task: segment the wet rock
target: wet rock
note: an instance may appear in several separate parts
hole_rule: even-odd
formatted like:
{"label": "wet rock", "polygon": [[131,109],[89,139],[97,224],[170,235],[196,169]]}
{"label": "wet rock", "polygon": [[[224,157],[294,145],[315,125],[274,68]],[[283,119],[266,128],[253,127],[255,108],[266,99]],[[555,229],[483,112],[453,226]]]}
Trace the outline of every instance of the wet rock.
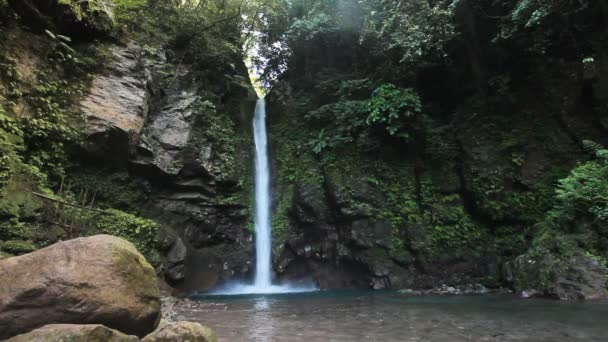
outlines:
{"label": "wet rock", "polygon": [[171,248],[167,255],[168,261],[172,264],[183,263],[186,257],[187,253],[187,249],[182,239],[178,237]]}
{"label": "wet rock", "polygon": [[371,283],[371,288],[375,290],[390,289],[391,287],[390,281],[385,277],[373,277]]}
{"label": "wet rock", "polygon": [[141,341],[146,342],[171,342],[178,341],[201,342],[217,342],[217,338],[213,330],[198,323],[190,322],[178,322],[176,323],[167,325],[147,336]]}
{"label": "wet rock", "polygon": [[307,184],[300,184],[297,188],[294,195],[292,211],[295,218],[300,224],[318,224],[328,220],[330,216],[330,212],[323,188],[320,184],[311,185]]}
{"label": "wet rock", "polygon": [[102,324],[126,333],[142,336],[154,330],[160,317],[160,295],[154,270],[130,242],[107,234],[61,242],[29,254],[0,261],[0,338],[5,338],[49,324],[60,323],[83,324]]}
{"label": "wet rock", "polygon": [[182,281],[185,279],[186,275],[186,268],[184,264],[178,264],[176,265],[169,265],[165,275],[168,280],[173,283],[177,283]]}
{"label": "wet rock", "polygon": [[520,296],[522,298],[526,299],[534,297],[539,295],[542,294],[533,289],[528,289],[530,290],[525,290],[521,291]]}
{"label": "wet rock", "polygon": [[54,324],[45,326],[24,334],[18,335],[7,340],[6,342],[90,342],[94,341],[113,342],[136,342],[140,340],[135,336],[126,335],[118,331],[106,327],[102,325],[92,324],[83,325],[67,324]]}
{"label": "wet rock", "polygon": [[184,280],[186,275],[186,268],[184,263],[187,256],[187,248],[182,239],[178,237],[172,246],[167,255],[168,269],[166,273],[166,278],[173,283],[179,282]]}
{"label": "wet rock", "polygon": [[357,245],[365,247],[371,247],[380,246],[388,248],[391,248],[392,244],[391,238],[392,234],[392,229],[390,223],[386,222],[369,219],[363,219],[352,222],[350,232],[351,233],[350,237]]}
{"label": "wet rock", "polygon": [[608,270],[604,267],[596,260],[592,258],[583,256],[578,256],[569,260],[565,269],[557,278],[554,289],[555,294],[558,298],[566,300],[595,300],[608,298],[607,282],[608,278]]}
{"label": "wet rock", "polygon": [[406,295],[422,295],[423,293],[422,291],[410,289],[401,289],[403,290],[399,290],[398,293]]}
{"label": "wet rock", "polygon": [[453,286],[449,286],[445,284],[440,285],[442,286],[436,288],[425,290],[419,290],[407,289],[397,291],[403,294],[419,295],[423,294],[428,295],[479,295],[486,294],[491,291],[481,284],[470,284]]}
{"label": "wet rock", "polygon": [[539,256],[535,255],[525,254],[517,258],[507,267],[509,279],[513,282],[515,290],[525,297],[545,296],[568,300],[591,300],[608,298],[607,282],[608,278],[608,270],[596,260],[583,254],[563,260],[550,253],[545,253]]}

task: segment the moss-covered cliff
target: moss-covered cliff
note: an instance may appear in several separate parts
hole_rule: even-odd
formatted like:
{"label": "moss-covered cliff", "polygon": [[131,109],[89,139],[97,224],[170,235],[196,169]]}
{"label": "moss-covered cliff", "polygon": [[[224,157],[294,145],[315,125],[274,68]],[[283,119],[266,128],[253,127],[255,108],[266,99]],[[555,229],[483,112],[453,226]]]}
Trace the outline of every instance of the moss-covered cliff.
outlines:
{"label": "moss-covered cliff", "polygon": [[[268,99],[276,168],[275,216],[277,271],[285,278],[312,276],[324,287],[371,286],[375,288],[423,287],[480,282],[488,286],[511,286],[518,290],[533,289],[540,293],[562,297],[590,297],[606,295],[605,267],[590,270],[582,260],[605,260],[608,250],[593,241],[605,239],[605,223],[599,213],[607,210],[601,194],[594,199],[569,182],[577,175],[576,165],[597,157],[584,146],[587,139],[606,147],[606,100],[603,90],[606,77],[606,12],[592,2],[560,8],[556,1],[543,4],[527,1],[511,4],[482,1],[437,2],[413,1],[406,4],[388,1],[372,1],[355,4],[343,1],[296,2],[286,9],[290,16],[282,35],[270,30],[265,39],[278,39],[291,54],[270,51],[271,65],[283,65],[288,70],[273,83]],[[580,182],[605,183],[599,170],[592,175],[587,172]],[[553,264],[530,266],[549,257]],[[594,276],[578,281],[587,271]]]}
{"label": "moss-covered cliff", "polygon": [[141,1],[32,1],[1,2],[0,40],[4,47],[0,57],[0,125],[1,147],[0,248],[2,255],[21,254],[62,239],[102,232],[131,239],[169,283],[186,291],[203,290],[224,278],[243,277],[248,274],[251,256],[251,233],[249,228],[251,148],[249,124],[255,98],[243,60],[239,20],[224,20],[224,16],[232,16],[231,8],[186,8],[182,5]]}

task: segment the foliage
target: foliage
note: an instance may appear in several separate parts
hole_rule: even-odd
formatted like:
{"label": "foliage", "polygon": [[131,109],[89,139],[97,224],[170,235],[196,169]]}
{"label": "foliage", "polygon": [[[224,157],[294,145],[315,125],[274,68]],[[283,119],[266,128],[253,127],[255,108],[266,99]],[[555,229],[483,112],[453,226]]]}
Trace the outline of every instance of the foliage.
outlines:
{"label": "foliage", "polygon": [[[12,132],[22,137],[25,147],[20,153],[25,163],[41,170],[57,180],[64,174],[63,168],[66,161],[66,148],[79,142],[81,130],[79,126],[83,121],[82,117],[73,110],[73,104],[82,96],[87,85],[91,78],[90,73],[96,70],[97,65],[103,61],[100,50],[94,48],[77,51],[70,46],[70,39],[47,31],[44,45],[43,64],[35,72],[33,79],[26,79],[16,70],[16,61],[6,54],[0,66],[0,77],[9,87],[5,94],[10,112],[14,111],[17,102],[27,101],[32,113],[28,116],[21,115],[2,120]],[[26,90],[29,96],[23,99],[22,95]]]}
{"label": "foliage", "polygon": [[0,245],[0,249],[11,254],[18,255],[33,252],[38,248],[32,242],[26,241],[14,240],[10,240],[5,242]]}
{"label": "foliage", "polygon": [[373,47],[372,53],[379,55],[389,55],[396,54],[399,58],[399,62],[413,67],[418,63],[426,63],[443,59],[447,57],[446,45],[456,34],[453,22],[453,10],[451,6],[452,1],[439,1],[415,0],[409,1],[387,0],[374,0],[366,2],[369,11],[361,35],[363,43]]}
{"label": "foliage", "polygon": [[565,233],[574,234],[592,233],[594,237],[588,240],[583,246],[588,250],[604,253],[608,251],[608,151],[593,143],[587,141],[586,145],[595,152],[595,159],[581,164],[572,170],[567,177],[559,181],[556,191],[556,201],[554,206],[547,215],[547,221],[550,226],[557,230]]}
{"label": "foliage", "polygon": [[109,208],[113,208],[130,211],[136,210],[138,204],[143,202],[146,198],[141,186],[132,179],[126,171],[94,170],[79,165],[68,170],[68,182],[63,187],[70,188],[72,192],[86,189],[95,199],[96,206],[104,209]]}
{"label": "foliage", "polygon": [[321,154],[325,148],[332,148],[338,146],[339,144],[348,140],[347,138],[341,138],[337,136],[327,136],[324,129],[322,129],[317,136],[309,140],[308,144],[312,149],[315,154]]}
{"label": "foliage", "polygon": [[520,0],[513,2],[501,1],[503,9],[507,14],[503,17],[503,21],[499,28],[495,41],[515,41],[525,47],[527,51],[537,54],[546,55],[549,49],[558,47],[563,43],[571,40],[576,35],[581,37],[578,43],[579,49],[586,45],[586,35],[580,33],[588,30],[592,23],[589,16],[597,5],[593,1],[585,0],[576,1],[564,0]]}
{"label": "foliage", "polygon": [[287,32],[288,37],[292,43],[300,43],[309,41],[313,41],[317,38],[331,31],[333,28],[332,18],[326,13],[312,13],[308,17],[295,20]]}
{"label": "foliage", "polygon": [[[215,159],[221,162],[222,177],[228,178],[236,175],[236,171],[241,164],[241,160],[236,159],[237,150],[243,142],[239,136],[235,133],[236,127],[234,121],[228,113],[222,111],[218,111],[215,105],[209,101],[203,101],[199,99],[194,105],[194,121],[187,148],[187,153],[192,154],[195,160],[202,162],[206,159]],[[208,156],[203,154],[208,152]],[[203,148],[207,150],[202,151]]]}
{"label": "foliage", "polygon": [[374,128],[379,127],[389,135],[398,137],[407,142],[413,140],[413,135],[421,126],[421,116],[422,109],[421,100],[413,89],[405,89],[399,88],[392,84],[384,84],[373,91],[370,98],[369,89],[371,85],[369,80],[365,79],[342,80],[336,90],[337,100],[323,105],[308,112],[305,116],[308,123],[320,129],[308,142],[314,153],[319,155],[323,150],[343,146],[348,143],[357,143],[358,147],[367,150],[371,150],[378,145],[378,140],[382,135],[378,136],[377,132]]}
{"label": "foliage", "polygon": [[147,258],[155,251],[158,243],[158,232],[159,228],[157,223],[152,220],[143,218],[115,209],[109,209],[105,215],[100,215],[95,223],[95,228],[97,232],[121,237],[133,243],[140,252]]}
{"label": "foliage", "polygon": [[420,115],[422,111],[421,101],[416,92],[412,88],[405,89],[401,89],[392,84],[383,84],[374,91],[367,105],[370,114],[366,121],[369,125],[374,124],[381,124],[388,131],[390,135],[397,135],[407,140],[411,140],[411,128],[405,126],[410,123]]}
{"label": "foliage", "polygon": [[146,15],[145,11],[148,6],[148,0],[112,0],[113,8],[114,18],[118,25],[133,25],[136,23],[138,18],[140,19]]}

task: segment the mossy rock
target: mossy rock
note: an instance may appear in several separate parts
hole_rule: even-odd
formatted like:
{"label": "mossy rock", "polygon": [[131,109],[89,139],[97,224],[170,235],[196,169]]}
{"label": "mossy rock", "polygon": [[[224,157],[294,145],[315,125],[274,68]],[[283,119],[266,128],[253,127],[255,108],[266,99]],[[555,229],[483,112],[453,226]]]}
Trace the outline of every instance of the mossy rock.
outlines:
{"label": "mossy rock", "polygon": [[29,253],[34,251],[38,249],[34,243],[28,241],[14,240],[10,240],[2,243],[1,249],[5,252],[10,253],[15,255],[19,255]]}
{"label": "mossy rock", "polygon": [[76,342],[134,342],[139,341],[138,337],[126,335],[118,331],[106,327],[102,325],[92,324],[83,325],[67,324],[51,324],[24,334],[16,336],[8,340],[11,342],[63,342],[67,341]]}
{"label": "mossy rock", "polygon": [[142,341],[147,342],[163,342],[180,341],[203,342],[217,342],[218,340],[213,330],[198,323],[192,322],[177,322],[177,323],[165,326],[145,337]]}
{"label": "mossy rock", "polygon": [[[0,252],[0,260],[8,258],[14,256],[14,255],[1,251]],[[1,241],[0,243],[1,245]]]}
{"label": "mossy rock", "polygon": [[[5,259],[0,264],[0,286],[3,290],[3,300],[0,305],[0,340],[30,331],[44,325],[65,322],[88,324],[101,324],[113,329],[142,337],[155,330],[160,319],[160,294],[154,269],[137,250],[133,244],[123,239],[107,235],[90,236],[61,242],[28,254]],[[28,307],[25,313],[19,307]],[[15,319],[18,310],[21,318]]]}

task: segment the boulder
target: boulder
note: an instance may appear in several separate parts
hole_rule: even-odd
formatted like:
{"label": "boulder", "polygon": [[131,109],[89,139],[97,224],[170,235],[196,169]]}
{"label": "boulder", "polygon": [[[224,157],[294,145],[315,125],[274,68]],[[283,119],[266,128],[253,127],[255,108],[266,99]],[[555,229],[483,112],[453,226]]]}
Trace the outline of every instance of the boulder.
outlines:
{"label": "boulder", "polygon": [[126,333],[143,336],[154,330],[160,317],[160,295],[154,270],[131,243],[107,234],[61,242],[27,255],[0,260],[0,339],[20,334],[45,325],[58,323],[81,324],[102,324]]}
{"label": "boulder", "polygon": [[62,324],[51,324],[24,334],[18,335],[7,340],[6,342],[95,342],[136,342],[140,340],[135,336],[126,335],[118,331],[106,327],[102,325],[92,324],[84,325]]}
{"label": "boulder", "polygon": [[608,298],[607,282],[608,270],[601,265],[599,261],[589,257],[583,256],[570,258],[565,269],[558,277],[555,283],[554,292],[556,297],[566,300],[595,300]]}
{"label": "boulder", "polygon": [[177,323],[165,326],[145,337],[142,341],[145,342],[171,342],[178,341],[201,342],[217,342],[218,340],[213,330],[198,323],[190,322],[177,322]]}
{"label": "boulder", "polygon": [[558,298],[564,300],[595,300],[608,298],[608,270],[596,259],[580,254],[564,259],[550,253],[528,253],[517,257],[512,263],[506,265],[506,279],[512,281],[515,289],[524,298],[536,297],[540,296]]}

